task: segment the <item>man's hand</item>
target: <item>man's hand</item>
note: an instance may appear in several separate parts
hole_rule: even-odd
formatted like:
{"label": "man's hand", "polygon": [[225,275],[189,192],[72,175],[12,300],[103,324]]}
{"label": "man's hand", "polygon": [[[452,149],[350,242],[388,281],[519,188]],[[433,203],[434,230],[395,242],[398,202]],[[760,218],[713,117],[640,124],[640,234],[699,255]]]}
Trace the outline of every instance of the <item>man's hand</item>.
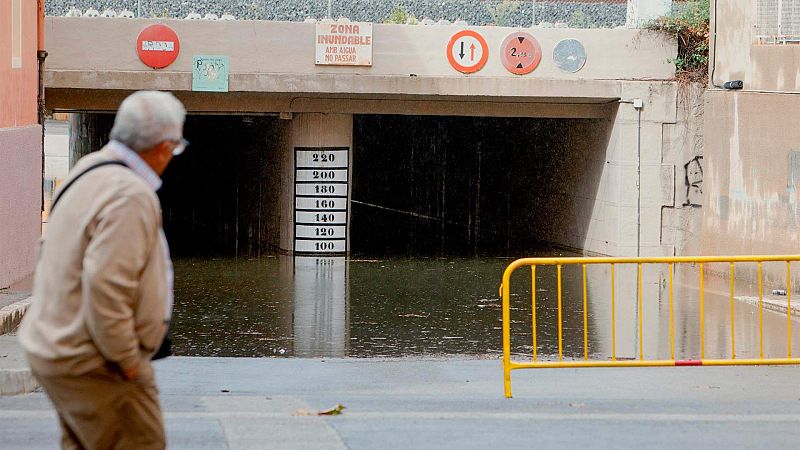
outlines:
{"label": "man's hand", "polygon": [[131,381],[135,380],[138,372],[138,364],[125,369],[123,369],[123,375],[126,380]]}

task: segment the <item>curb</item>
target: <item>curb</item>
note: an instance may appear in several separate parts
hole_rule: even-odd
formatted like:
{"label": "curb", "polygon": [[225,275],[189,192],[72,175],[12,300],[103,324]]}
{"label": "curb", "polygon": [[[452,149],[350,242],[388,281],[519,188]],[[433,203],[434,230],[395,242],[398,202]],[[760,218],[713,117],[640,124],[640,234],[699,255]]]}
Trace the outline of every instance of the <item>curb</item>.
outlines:
{"label": "curb", "polygon": [[40,387],[29,369],[0,369],[0,397],[18,395],[32,392]]}
{"label": "curb", "polygon": [[[25,363],[23,368],[18,368],[0,369],[0,396],[9,396],[23,394],[32,392],[40,386]],[[31,303],[31,297],[29,297],[4,307],[0,309],[0,335],[8,333],[15,329],[19,324]]]}
{"label": "curb", "polygon": [[31,303],[32,297],[27,298],[19,301],[0,309],[0,335],[8,333],[15,329],[18,326]]}
{"label": "curb", "polygon": [[[793,301],[791,304],[791,308],[789,308],[789,303],[786,297],[782,298],[776,298],[772,296],[765,295],[762,297],[764,309],[783,314],[789,314],[789,310],[791,309],[791,315],[796,316],[800,315],[800,305]],[[735,296],[735,299],[754,306],[758,306],[760,300],[755,296]]]}

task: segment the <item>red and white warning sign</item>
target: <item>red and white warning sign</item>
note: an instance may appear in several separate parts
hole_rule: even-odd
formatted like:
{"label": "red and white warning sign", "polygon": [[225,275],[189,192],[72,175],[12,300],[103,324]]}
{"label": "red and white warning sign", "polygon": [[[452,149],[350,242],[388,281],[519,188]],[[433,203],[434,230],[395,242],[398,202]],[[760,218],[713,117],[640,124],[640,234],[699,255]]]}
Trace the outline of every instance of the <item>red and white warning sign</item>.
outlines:
{"label": "red and white warning sign", "polygon": [[483,68],[487,61],[489,53],[487,43],[484,37],[480,34],[471,30],[462,30],[452,36],[447,46],[447,58],[452,67],[463,73],[473,73],[478,71]]}
{"label": "red and white warning sign", "polygon": [[535,38],[530,34],[523,32],[515,32],[506,37],[501,46],[501,59],[505,68],[512,73],[519,75],[524,75],[529,73],[536,69],[540,63],[542,58],[541,47]]}
{"label": "red and white warning sign", "polygon": [[163,24],[157,24],[149,26],[141,31],[137,39],[137,52],[140,59],[147,66],[157,69],[165,68],[174,62],[178,56],[180,49],[180,43],[177,35],[174,30]]}
{"label": "red and white warning sign", "polygon": [[341,23],[331,23],[319,22],[316,26],[316,57],[315,64],[320,65],[339,65],[362,66],[372,66],[372,23],[351,22]]}

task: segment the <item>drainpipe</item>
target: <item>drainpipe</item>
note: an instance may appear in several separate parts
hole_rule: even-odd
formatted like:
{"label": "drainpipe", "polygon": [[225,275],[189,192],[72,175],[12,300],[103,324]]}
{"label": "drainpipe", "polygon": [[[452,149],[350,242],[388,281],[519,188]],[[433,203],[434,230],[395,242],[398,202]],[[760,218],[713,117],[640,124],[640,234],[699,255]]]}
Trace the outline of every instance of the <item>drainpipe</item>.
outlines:
{"label": "drainpipe", "polygon": [[638,116],[637,147],[637,228],[637,257],[641,257],[641,160],[642,130],[642,116],[643,100],[638,98],[633,100],[633,107],[637,110]]}
{"label": "drainpipe", "polygon": [[[618,103],[631,104],[637,112],[637,177],[636,183],[637,193],[637,249],[636,256],[641,257],[641,158],[642,136],[642,112],[644,104],[642,98],[635,98],[631,100],[620,100]],[[636,326],[634,326],[635,346],[638,347],[638,335]],[[639,312],[638,301],[635,304],[635,313],[638,318]],[[637,282],[636,291],[636,299],[639,295],[639,286]]]}
{"label": "drainpipe", "polygon": [[[45,173],[45,152],[44,148],[45,130],[45,110],[44,87],[44,63],[47,56],[45,49],[45,25],[44,21],[45,15],[45,0],[37,0],[37,50],[38,72],[38,91],[37,95],[38,115],[38,121],[42,129],[41,142],[41,164],[42,187]],[[41,202],[41,211],[44,212],[44,189],[42,189]]]}
{"label": "drainpipe", "polygon": [[[638,115],[637,122],[638,131],[637,132],[637,217],[637,257],[641,257],[641,199],[642,195],[641,180],[641,154],[642,132],[642,118],[643,100],[639,98],[635,98],[632,102],[633,107],[636,109]],[[639,288],[640,283],[637,283],[636,290],[636,299],[640,296]],[[639,306],[637,301],[636,306],[636,314],[637,318],[641,313],[639,310]],[[635,333],[636,346],[639,347],[639,336]]]}

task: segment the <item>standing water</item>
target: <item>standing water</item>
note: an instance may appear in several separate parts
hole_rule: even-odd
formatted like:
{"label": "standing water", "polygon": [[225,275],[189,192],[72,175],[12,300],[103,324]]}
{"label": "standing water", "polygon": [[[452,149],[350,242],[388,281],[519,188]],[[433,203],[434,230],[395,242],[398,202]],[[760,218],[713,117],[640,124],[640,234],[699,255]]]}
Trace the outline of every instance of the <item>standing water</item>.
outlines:
{"label": "standing water", "polygon": [[[496,357],[502,352],[501,303],[497,293],[502,274],[510,258],[412,258],[353,259],[318,257],[271,257],[258,259],[182,259],[176,261],[176,300],[172,331],[176,354],[193,356],[294,357]],[[663,269],[647,267],[642,284],[643,351],[647,359],[670,357],[670,339],[674,339],[677,358],[696,358],[700,355],[699,297],[696,268],[676,269],[673,308],[673,334],[669,324],[669,285]],[[619,358],[638,358],[638,315],[635,266],[617,268],[615,287],[616,347],[612,348],[609,266],[590,266],[587,272],[587,351],[593,359],[605,359],[615,352]],[[563,274],[562,311],[563,354],[567,357],[582,358],[584,353],[583,288],[580,266],[565,266]],[[558,353],[557,293],[555,267],[539,267],[536,291],[537,351],[541,358],[551,358]],[[515,359],[531,358],[532,350],[532,303],[530,270],[524,267],[512,276],[511,312],[512,350]],[[707,358],[729,357],[731,344],[729,299],[710,281],[705,292],[705,354]],[[737,357],[759,356],[758,308],[750,303],[736,301],[734,334]],[[765,357],[779,357],[786,353],[786,315],[763,311]]]}

